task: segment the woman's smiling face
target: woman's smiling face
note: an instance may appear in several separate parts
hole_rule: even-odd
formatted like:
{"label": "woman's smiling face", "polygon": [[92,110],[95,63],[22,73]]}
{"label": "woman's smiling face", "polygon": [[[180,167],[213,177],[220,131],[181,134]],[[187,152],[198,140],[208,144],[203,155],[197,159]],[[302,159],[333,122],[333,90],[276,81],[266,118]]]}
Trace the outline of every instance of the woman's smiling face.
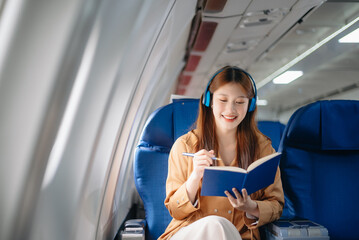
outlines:
{"label": "woman's smiling face", "polygon": [[213,113],[215,119],[216,127],[217,131],[223,132],[227,132],[235,130],[245,117],[247,112],[249,100],[245,92],[243,87],[238,83],[227,83],[216,90],[213,94],[213,99],[212,103]]}

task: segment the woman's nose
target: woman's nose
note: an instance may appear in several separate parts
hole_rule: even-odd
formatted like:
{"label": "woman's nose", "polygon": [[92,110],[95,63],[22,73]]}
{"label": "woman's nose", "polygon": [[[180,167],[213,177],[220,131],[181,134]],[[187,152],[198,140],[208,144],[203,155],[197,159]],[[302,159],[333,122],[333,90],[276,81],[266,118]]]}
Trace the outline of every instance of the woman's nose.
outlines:
{"label": "woman's nose", "polygon": [[226,107],[229,112],[234,112],[235,110],[235,103],[228,102],[227,106]]}

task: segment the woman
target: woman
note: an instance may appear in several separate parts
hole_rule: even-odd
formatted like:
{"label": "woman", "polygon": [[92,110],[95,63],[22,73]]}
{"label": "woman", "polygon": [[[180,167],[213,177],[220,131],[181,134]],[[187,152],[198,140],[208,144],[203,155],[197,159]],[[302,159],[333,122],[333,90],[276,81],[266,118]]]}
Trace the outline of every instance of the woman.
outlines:
{"label": "woman", "polygon": [[[245,169],[254,161],[275,152],[271,145],[271,141],[259,131],[255,123],[256,105],[256,90],[254,81],[248,73],[236,67],[227,66],[216,72],[209,82],[205,91],[201,98],[198,117],[195,129],[177,139],[171,150],[169,158],[168,176],[166,184],[166,195],[165,204],[173,219],[159,239],[260,239],[258,227],[280,218],[283,207],[284,198],[279,169],[277,171],[274,183],[268,187],[248,195],[245,189],[233,189],[235,197],[226,191],[227,197],[216,197],[200,196],[201,183],[205,167],[213,165],[237,166]],[[195,153],[193,158],[181,155],[184,152]],[[211,159],[218,156],[223,161],[215,161]]]}

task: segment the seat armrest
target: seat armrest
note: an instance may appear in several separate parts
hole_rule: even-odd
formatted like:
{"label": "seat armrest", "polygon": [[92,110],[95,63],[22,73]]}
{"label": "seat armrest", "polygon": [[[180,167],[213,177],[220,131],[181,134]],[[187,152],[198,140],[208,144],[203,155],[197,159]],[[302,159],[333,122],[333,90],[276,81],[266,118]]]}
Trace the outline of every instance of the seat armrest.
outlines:
{"label": "seat armrest", "polygon": [[328,231],[325,227],[321,225],[306,219],[298,219],[284,220],[282,219],[268,224],[264,226],[265,239],[270,240],[291,239],[324,240],[330,240],[329,236]]}
{"label": "seat armrest", "polygon": [[125,222],[125,226],[124,230],[122,230],[120,235],[122,240],[144,240],[145,238],[146,219],[130,219]]}
{"label": "seat armrest", "polygon": [[146,226],[146,220],[144,219],[130,219],[125,222],[125,229],[128,228],[139,228],[139,227],[144,229]]}

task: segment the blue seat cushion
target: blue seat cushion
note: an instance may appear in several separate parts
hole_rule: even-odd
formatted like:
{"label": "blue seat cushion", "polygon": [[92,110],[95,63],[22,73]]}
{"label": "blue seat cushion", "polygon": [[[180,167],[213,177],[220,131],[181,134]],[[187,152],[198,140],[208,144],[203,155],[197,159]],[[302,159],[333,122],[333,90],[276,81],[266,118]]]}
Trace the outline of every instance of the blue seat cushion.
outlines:
{"label": "blue seat cushion", "polygon": [[167,175],[168,161],[168,152],[158,152],[152,148],[139,146],[136,150],[135,155],[136,160],[134,163],[135,173],[135,184],[139,194],[143,200],[145,211],[147,224],[146,239],[157,239],[164,231],[172,218],[165,207],[164,202],[166,190],[165,188]]}
{"label": "blue seat cushion", "polygon": [[344,153],[340,151],[326,151],[325,153],[313,151],[309,152],[299,149],[290,148],[285,151],[280,164],[282,171],[282,181],[284,190],[290,201],[290,205],[295,209],[295,216],[309,219],[323,225],[328,229],[331,239],[340,236],[344,239],[354,239],[353,236],[359,236],[359,230],[357,226],[359,222],[359,208],[358,204],[359,200],[359,181],[356,180],[359,170],[359,152],[354,152]]}

